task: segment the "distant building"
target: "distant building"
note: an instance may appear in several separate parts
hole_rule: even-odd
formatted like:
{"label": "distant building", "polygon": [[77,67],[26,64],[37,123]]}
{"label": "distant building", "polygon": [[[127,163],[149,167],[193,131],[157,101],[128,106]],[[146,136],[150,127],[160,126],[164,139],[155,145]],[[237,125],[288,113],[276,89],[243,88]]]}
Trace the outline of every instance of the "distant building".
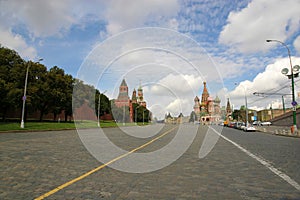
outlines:
{"label": "distant building", "polygon": [[194,99],[194,111],[197,116],[197,119],[202,123],[206,124],[217,122],[221,120],[221,109],[220,105],[221,101],[217,95],[216,98],[211,97],[207,89],[206,82],[204,82],[203,85],[204,86],[203,89],[201,97],[201,104],[199,98],[197,95]]}
{"label": "distant building", "polygon": [[165,115],[165,123],[168,124],[175,124],[176,123],[176,119],[173,117],[172,117],[170,113],[169,113]]}
{"label": "distant building", "polygon": [[[266,109],[258,111],[257,112],[257,120],[260,121],[269,121],[284,114],[284,111],[281,109],[273,109],[269,108],[271,109]],[[290,109],[289,108],[287,112],[291,110],[292,109]]]}
{"label": "distant building", "polygon": [[141,85],[140,85],[138,89],[138,94],[137,103],[142,106],[146,107],[146,102],[144,101],[143,92]]}
{"label": "distant building", "polygon": [[129,106],[130,104],[130,99],[128,95],[128,87],[126,82],[125,79],[123,79],[119,88],[119,92],[118,97],[115,101],[115,105],[118,107]]}
{"label": "distant building", "polygon": [[189,121],[189,117],[187,116],[185,117],[181,112],[178,117],[172,117],[170,113],[169,113],[165,115],[165,120],[163,121],[167,124],[177,124],[188,123]]}
{"label": "distant building", "polygon": [[123,79],[119,88],[119,91],[118,98],[114,100],[115,106],[119,108],[126,106],[129,107],[130,118],[130,122],[132,122],[135,120],[133,119],[134,115],[133,104],[136,103],[140,105],[138,106],[142,106],[146,108],[146,101],[144,101],[143,90],[140,84],[138,91],[138,97],[136,94],[136,90],[134,89],[132,94],[132,98],[130,100],[128,93],[128,87],[126,82],[125,79]]}

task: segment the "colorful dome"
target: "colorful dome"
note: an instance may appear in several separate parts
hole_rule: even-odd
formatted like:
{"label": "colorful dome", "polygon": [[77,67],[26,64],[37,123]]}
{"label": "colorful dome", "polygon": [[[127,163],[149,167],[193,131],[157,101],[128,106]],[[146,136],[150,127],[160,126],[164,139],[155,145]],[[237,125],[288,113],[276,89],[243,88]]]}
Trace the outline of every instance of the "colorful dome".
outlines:
{"label": "colorful dome", "polygon": [[216,95],[215,101],[216,103],[220,103],[221,101],[219,97],[217,96]]}

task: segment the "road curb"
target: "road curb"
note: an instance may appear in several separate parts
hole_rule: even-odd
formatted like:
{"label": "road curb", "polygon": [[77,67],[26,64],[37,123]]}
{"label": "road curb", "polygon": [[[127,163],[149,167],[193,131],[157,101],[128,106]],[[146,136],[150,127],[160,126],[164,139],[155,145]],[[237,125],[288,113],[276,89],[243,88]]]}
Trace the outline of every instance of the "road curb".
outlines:
{"label": "road curb", "polygon": [[273,135],[289,137],[298,138],[300,138],[300,133],[299,130],[297,134],[292,134],[290,129],[287,127],[278,127],[280,128],[274,127],[256,127],[257,131],[264,133],[268,133]]}
{"label": "road curb", "polygon": [[31,132],[39,132],[54,131],[61,131],[70,130],[74,130],[77,128],[67,128],[63,129],[50,129],[34,130],[12,130],[4,131],[0,131],[0,134],[11,133],[16,133]]}

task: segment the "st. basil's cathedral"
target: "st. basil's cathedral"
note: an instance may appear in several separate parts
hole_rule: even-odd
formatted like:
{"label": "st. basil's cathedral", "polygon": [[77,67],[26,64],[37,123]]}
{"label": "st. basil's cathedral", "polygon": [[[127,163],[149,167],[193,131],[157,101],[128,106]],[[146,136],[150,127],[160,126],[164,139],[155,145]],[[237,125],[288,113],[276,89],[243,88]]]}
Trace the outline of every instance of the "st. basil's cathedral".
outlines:
{"label": "st. basil's cathedral", "polygon": [[207,124],[219,122],[221,119],[221,110],[220,103],[221,101],[217,95],[215,98],[214,98],[210,96],[208,91],[207,89],[206,82],[203,82],[204,87],[203,90],[201,98],[201,104],[199,98],[197,95],[194,99],[194,111],[197,117],[197,120],[203,124]]}

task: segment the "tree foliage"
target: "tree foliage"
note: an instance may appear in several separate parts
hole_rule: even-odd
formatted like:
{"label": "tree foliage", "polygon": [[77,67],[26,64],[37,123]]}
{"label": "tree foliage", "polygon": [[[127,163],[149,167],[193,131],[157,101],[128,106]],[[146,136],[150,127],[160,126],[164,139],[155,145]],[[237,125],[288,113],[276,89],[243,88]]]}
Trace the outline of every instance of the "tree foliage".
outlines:
{"label": "tree foliage", "polygon": [[130,122],[130,111],[129,106],[127,106],[117,107],[114,102],[114,100],[112,100],[111,103],[111,109],[112,115],[115,121],[116,119],[116,122],[123,122],[125,123]]}
{"label": "tree foliage", "polygon": [[[97,117],[98,115],[98,111],[100,111],[100,116],[104,115],[105,114],[111,114],[111,105],[109,100],[107,96],[106,96],[102,93],[100,94],[99,90],[96,90],[95,97],[95,106]],[[100,102],[100,109],[98,108],[99,106],[99,102]],[[100,97],[100,101],[99,101],[99,97]]]}
{"label": "tree foliage", "polygon": [[133,121],[136,122],[147,122],[151,121],[151,113],[147,108],[136,103],[133,103]]}
{"label": "tree foliage", "polygon": [[[64,111],[65,115],[65,122],[67,117],[72,115],[72,101],[73,95],[82,102],[88,99],[94,98],[95,92],[97,96],[97,90],[92,86],[84,84],[83,81],[75,79],[70,75],[65,73],[64,70],[56,66],[52,67],[48,71],[46,66],[42,64],[30,61],[26,61],[21,58],[16,51],[0,46],[0,116],[2,120],[5,120],[8,111],[12,111],[16,112],[22,109],[22,98],[24,91],[26,72],[28,68],[28,78],[27,83],[25,118],[26,120],[26,114],[31,113],[40,113],[39,120],[42,121],[45,114],[52,113],[55,121],[57,115]],[[102,94],[100,96],[100,116],[105,112],[110,114],[110,104],[108,98]],[[95,108],[96,102],[89,102],[91,108]],[[80,88],[75,95],[73,93],[74,87]]]}
{"label": "tree foliage", "polygon": [[14,51],[7,48],[0,47],[0,115],[4,121],[6,114],[9,109],[13,109],[18,107],[21,105],[22,89],[22,85],[24,85],[25,77],[26,76],[22,77],[21,74],[25,74],[26,68],[25,61],[19,56],[17,52]]}

